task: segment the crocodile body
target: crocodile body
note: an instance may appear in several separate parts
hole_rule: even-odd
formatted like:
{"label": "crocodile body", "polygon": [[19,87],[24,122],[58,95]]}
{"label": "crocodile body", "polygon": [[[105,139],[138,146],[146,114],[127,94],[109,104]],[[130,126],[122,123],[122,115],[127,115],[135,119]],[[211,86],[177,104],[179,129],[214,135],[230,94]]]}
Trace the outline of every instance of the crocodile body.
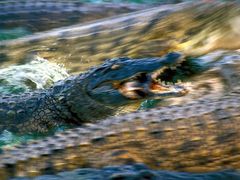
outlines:
{"label": "crocodile body", "polygon": [[5,129],[18,133],[29,132],[42,132],[49,131],[52,127],[56,127],[62,124],[75,124],[79,125],[84,122],[95,121],[104,117],[113,115],[122,111],[125,105],[138,103],[143,100],[149,98],[162,98],[183,95],[188,91],[185,88],[178,85],[163,85],[155,80],[159,74],[157,71],[175,65],[181,61],[181,54],[177,53],[171,53],[166,56],[161,58],[152,58],[138,59],[120,58],[109,60],[100,66],[91,69],[87,72],[79,75],[69,77],[65,80],[57,82],[52,88],[26,93],[20,95],[0,96],[0,127],[1,131]]}
{"label": "crocodile body", "polygon": [[30,54],[37,54],[44,58],[65,64],[68,69],[73,73],[85,70],[92,65],[100,64],[103,59],[127,56],[132,58],[149,57],[156,57],[165,54],[170,51],[175,50],[183,51],[186,54],[202,54],[219,48],[234,49],[239,47],[238,17],[240,13],[239,3],[182,3],[174,5],[165,5],[140,11],[109,18],[89,23],[77,24],[77,25],[56,29],[11,41],[5,41],[0,43],[0,58],[4,67],[13,63],[23,63]]}
{"label": "crocodile body", "polygon": [[80,167],[100,167],[108,165],[130,164],[139,162],[144,163],[154,169],[171,170],[195,172],[205,172],[231,168],[240,169],[239,159],[240,141],[239,143],[240,133],[240,98],[239,93],[224,96],[220,99],[212,99],[197,101],[183,105],[164,107],[143,112],[137,112],[117,117],[110,118],[95,124],[89,124],[84,127],[72,129],[55,135],[44,140],[34,141],[5,150],[0,157],[1,177],[28,176],[34,176],[49,173],[55,173],[61,171],[71,170]]}
{"label": "crocodile body", "polygon": [[[231,168],[239,169],[239,136],[240,104],[238,80],[226,71],[226,76],[230,77],[230,84],[236,92],[219,98],[206,99],[188,104],[164,107],[143,112],[137,112],[100,121],[94,125],[89,124],[82,127],[73,129],[42,140],[31,142],[3,150],[0,156],[0,173],[2,180],[12,177],[35,176],[48,173],[56,173],[62,171],[70,170],[80,167],[100,167],[108,165],[129,164],[139,162],[144,163],[154,169],[159,169],[196,172],[205,172]],[[78,26],[55,30],[14,41],[1,42],[1,59],[5,60],[5,65],[14,61],[21,64],[28,53],[35,52],[50,59],[54,57],[58,57],[74,63],[72,72],[79,72],[78,63],[85,63],[79,59],[79,54],[95,64],[94,60],[106,58],[106,51],[108,57],[127,55],[133,57],[140,56],[156,56],[173,49],[180,49],[186,52],[201,54],[217,48],[238,48],[238,31],[234,32],[235,18],[239,13],[238,4],[229,4],[212,6],[207,4],[203,5],[175,5],[172,9],[168,6],[150,9],[145,11],[97,22],[92,25],[87,24],[82,27]],[[59,94],[62,87],[60,83],[49,91],[31,93],[20,96],[10,96],[11,102],[6,96],[1,105],[4,115],[0,117],[5,121],[6,114],[10,120],[1,128],[5,129],[6,125],[15,128],[16,122],[24,120],[24,116],[14,117],[27,109],[28,113],[25,117],[31,117],[37,123],[32,123],[31,119],[27,119],[28,124],[21,123],[20,130],[26,131],[46,129],[46,121],[43,126],[39,126],[39,119],[35,118],[47,112],[49,119],[53,126],[59,123],[58,118],[63,119],[68,116],[73,117],[74,113],[58,115],[60,111],[69,112],[69,108],[53,106],[67,99]],[[73,93],[71,97],[83,97],[78,87]],[[211,37],[212,33],[218,33],[214,42],[203,41]],[[108,109],[104,109],[102,105],[96,109],[113,113]],[[40,111],[30,111],[37,105]],[[225,43],[233,38],[235,43]],[[59,99],[52,98],[53,91]],[[63,82],[73,82],[71,78]],[[77,104],[70,100],[70,105]],[[140,35],[137,41],[135,35]],[[203,49],[200,43],[205,44]],[[41,108],[49,110],[44,112]],[[143,47],[148,47],[149,51]],[[95,111],[87,112],[89,114]]]}
{"label": "crocodile body", "polygon": [[68,26],[73,24],[86,22],[98,19],[135,11],[147,8],[147,5],[125,4],[121,3],[117,4],[109,3],[94,4],[86,3],[81,3],[80,1],[72,0],[65,1],[47,0],[36,1],[30,0],[19,1],[11,0],[0,1],[0,24],[1,30],[5,29],[9,29],[21,27],[25,28],[32,33],[44,31],[59,27]]}

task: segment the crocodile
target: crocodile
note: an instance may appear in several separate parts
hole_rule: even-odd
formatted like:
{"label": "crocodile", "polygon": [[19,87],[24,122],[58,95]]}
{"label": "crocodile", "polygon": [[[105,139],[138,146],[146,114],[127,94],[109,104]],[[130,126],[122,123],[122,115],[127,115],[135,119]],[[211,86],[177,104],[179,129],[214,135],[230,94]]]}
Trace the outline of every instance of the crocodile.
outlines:
{"label": "crocodile", "polygon": [[95,67],[84,73],[70,77],[55,84],[51,88],[43,90],[37,90],[33,92],[25,93],[18,95],[0,96],[0,130],[6,129],[16,133],[45,132],[49,131],[53,127],[57,127],[62,124],[79,125],[86,122],[94,122],[98,119],[128,111],[130,110],[129,105],[135,105],[146,99],[153,98],[164,98],[185,95],[188,91],[186,86],[179,84],[175,84],[169,85],[157,80],[159,75],[163,73],[166,68],[170,68],[182,62],[183,57],[180,53],[172,52],[161,58],[145,58],[141,59],[119,58],[108,60],[100,66]]}
{"label": "crocodile", "polygon": [[[2,180],[12,177],[34,176],[48,173],[55,173],[61,171],[70,170],[80,167],[101,167],[106,165],[127,164],[142,162],[154,169],[162,169],[195,172],[204,172],[230,168],[239,169],[238,157],[239,145],[239,110],[240,104],[239,91],[225,96],[218,99],[202,100],[187,104],[164,107],[143,112],[137,112],[100,121],[94,125],[90,124],[82,127],[73,129],[42,140],[27,143],[4,150],[0,156],[0,172]],[[181,11],[171,16],[171,7],[167,13],[165,7],[157,11],[153,8],[145,11],[145,16],[142,12],[111,19],[110,24],[118,23],[117,19],[124,23],[138,15],[137,23],[144,25],[135,30],[136,23],[130,23],[125,26],[124,32],[138,30],[142,35],[138,42],[119,37],[118,41],[110,39],[119,48],[117,52],[113,47],[114,56],[118,56],[118,51],[123,50],[119,54],[128,55],[132,57],[139,55],[155,56],[167,51],[172,48],[193,49],[205,43],[211,44],[200,49],[200,54],[219,47],[228,48],[235,48],[240,46],[236,43],[224,44],[225,40],[229,40],[234,36],[236,42],[238,32],[234,32],[238,11],[235,4],[220,4],[215,7],[207,4],[184,9],[185,5],[174,5],[174,11]],[[49,58],[54,57],[55,49],[60,53],[62,47],[50,42],[56,42],[64,44],[70,47],[79,40],[76,36],[81,35],[82,31],[78,34],[77,28],[69,32],[70,27],[66,32],[62,29],[36,36],[24,38],[16,41],[3,42],[0,51],[2,60],[19,58],[17,62],[21,62],[25,54],[33,50],[43,55],[47,52]],[[175,28],[174,23],[168,23],[161,20],[166,17],[175,22],[186,22],[187,25],[185,31],[178,36],[173,36],[172,40],[170,34],[159,30],[156,26],[161,29],[161,25],[170,29]],[[86,29],[90,28],[90,39],[96,39],[105,32],[86,25]],[[213,42],[204,40],[210,40],[207,35],[210,31],[221,35],[223,26],[226,31],[220,38]],[[163,51],[149,45],[159,44],[172,42]],[[86,55],[95,54],[96,48],[103,42],[85,47],[92,52]],[[159,32],[164,32],[163,36],[171,40],[157,39]],[[176,46],[174,37],[179,37],[181,47]],[[15,101],[7,102],[9,108],[16,107]],[[215,24],[209,21],[213,19],[223,18]],[[210,11],[204,11],[205,16],[197,10],[204,8]],[[140,47],[150,47],[151,52],[147,52]],[[7,111],[10,117],[16,115],[14,111]],[[136,84],[126,82],[124,88]],[[49,47],[45,49],[35,49],[42,46]],[[75,62],[79,62],[79,57],[75,56]],[[140,41],[138,48],[133,46]],[[24,94],[29,97],[35,97],[31,94]],[[123,32],[120,25],[119,35]],[[44,95],[36,92],[37,97]],[[75,48],[70,48],[74,51],[65,51],[74,53]],[[15,100],[20,96],[10,97]],[[159,11],[155,17],[150,16]],[[96,59],[103,57],[98,54]],[[104,51],[97,49],[97,53]],[[188,19],[193,16],[193,21]],[[77,98],[79,92],[75,92]],[[108,53],[111,48],[107,47]],[[68,58],[69,62],[74,59]],[[147,41],[142,42],[145,37]],[[13,49],[17,50],[15,55]],[[58,34],[60,30],[63,34]],[[122,43],[126,43],[125,47]]]}
{"label": "crocodile", "polygon": [[71,73],[78,73],[84,71],[92,65],[100,64],[104,59],[127,56],[132,58],[153,57],[160,56],[172,51],[181,51],[187,55],[200,55],[218,49],[236,49],[240,47],[239,40],[239,18],[240,10],[238,2],[230,2],[222,3],[214,2],[204,3],[196,2],[191,2],[159,6],[117,16],[55,29],[35,34],[18,39],[0,42],[0,58],[2,66],[7,66],[14,63],[21,64],[25,62],[31,54],[36,54],[51,61],[59,63],[64,63]]}
{"label": "crocodile", "polygon": [[240,99],[239,92],[235,91],[219,98],[215,98],[195,101],[191,103],[179,105],[162,107],[140,112],[136,112],[106,119],[94,124],[89,124],[59,133],[45,139],[32,141],[27,143],[4,149],[0,157],[0,170],[1,178],[6,179],[12,177],[21,177],[28,176],[32,177],[43,174],[52,174],[62,171],[70,170],[82,167],[93,167],[98,168],[104,166],[139,163],[143,163],[154,169],[183,171],[194,172],[208,172],[226,169],[239,169],[240,131]]}
{"label": "crocodile", "polygon": [[28,0],[19,1],[11,0],[5,0],[0,2],[0,24],[1,30],[7,29],[8,30],[14,28],[25,28],[29,31],[33,33],[40,32],[60,27],[72,25],[77,23],[81,23],[94,20],[131,12],[151,7],[150,5],[127,4],[121,3],[116,4],[114,3],[103,3],[99,4],[83,3],[79,2],[81,1],[71,0],[66,1],[60,0],[38,0],[40,1]]}

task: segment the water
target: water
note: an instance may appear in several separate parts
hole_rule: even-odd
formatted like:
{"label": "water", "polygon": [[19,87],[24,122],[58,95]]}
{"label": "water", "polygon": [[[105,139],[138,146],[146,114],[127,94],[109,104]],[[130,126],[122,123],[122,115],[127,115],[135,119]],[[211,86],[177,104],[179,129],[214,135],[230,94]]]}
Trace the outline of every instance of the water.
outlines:
{"label": "water", "polygon": [[[47,60],[37,56],[34,56],[29,58],[25,64],[21,65],[13,65],[9,67],[0,69],[0,94],[4,96],[4,95],[15,94],[20,94],[26,92],[33,91],[39,89],[45,89],[50,87],[56,82],[63,79],[67,78],[69,75],[67,71],[63,65],[57,64],[53,62],[50,62]],[[6,130],[0,134],[0,146],[9,146],[20,143],[25,142],[31,139],[37,139],[42,137],[35,134],[30,134],[32,135],[26,134],[20,136]],[[61,128],[55,129],[55,131],[62,131],[65,127],[59,127]]]}
{"label": "water", "polygon": [[67,71],[64,67],[63,65],[57,64],[53,62],[50,62],[47,60],[37,56],[34,56],[29,59],[26,64],[20,65],[15,65],[5,68],[0,69],[0,93],[3,94],[20,94],[25,92],[32,91],[38,89],[44,89],[48,88],[58,81],[67,78],[69,75]]}

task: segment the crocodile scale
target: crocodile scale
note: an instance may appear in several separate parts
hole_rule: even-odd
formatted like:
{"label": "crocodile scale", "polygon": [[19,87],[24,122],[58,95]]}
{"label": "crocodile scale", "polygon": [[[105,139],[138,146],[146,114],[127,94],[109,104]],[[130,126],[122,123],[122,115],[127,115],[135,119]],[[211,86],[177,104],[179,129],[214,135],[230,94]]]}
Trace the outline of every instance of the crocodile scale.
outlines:
{"label": "crocodile scale", "polygon": [[239,3],[183,3],[171,5],[164,5],[126,14],[98,20],[55,29],[39,33],[14,40],[4,41],[0,42],[0,57],[3,67],[14,63],[21,64],[25,62],[32,54],[36,54],[44,58],[60,63],[64,63],[71,73],[77,73],[85,70],[91,66],[102,63],[103,60],[111,58],[127,56],[132,58],[157,57],[172,51],[180,51],[185,54],[194,55],[200,55],[216,49],[235,49],[240,48],[238,29],[238,17],[240,13]]}
{"label": "crocodile scale", "polygon": [[239,160],[240,140],[240,97],[238,93],[224,96],[220,99],[212,99],[197,101],[188,104],[157,108],[142,112],[136,112],[117,117],[113,117],[99,122],[95,124],[89,124],[83,127],[68,130],[45,139],[31,142],[6,149],[0,156],[1,177],[10,178],[8,177],[35,176],[47,173],[47,172],[56,173],[60,171],[72,170],[81,167],[95,167],[97,168],[110,165],[116,165],[136,163],[144,163],[154,169],[196,172],[206,172],[232,168],[236,169],[240,168]]}

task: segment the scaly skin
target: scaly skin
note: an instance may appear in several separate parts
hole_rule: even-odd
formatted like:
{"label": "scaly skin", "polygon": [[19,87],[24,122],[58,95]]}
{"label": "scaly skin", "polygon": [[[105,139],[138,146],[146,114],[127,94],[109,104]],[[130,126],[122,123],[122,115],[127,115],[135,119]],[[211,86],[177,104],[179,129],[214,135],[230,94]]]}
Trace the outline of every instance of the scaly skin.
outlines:
{"label": "scaly skin", "polygon": [[79,125],[85,122],[95,121],[99,119],[119,113],[124,110],[124,106],[139,103],[143,100],[150,98],[164,98],[184,95],[188,92],[185,87],[178,85],[164,85],[156,81],[161,69],[176,65],[181,62],[181,54],[177,53],[171,53],[161,58],[132,59],[126,58],[118,58],[107,61],[100,66],[91,69],[86,73],[70,77],[65,80],[57,82],[52,88],[32,92],[19,95],[4,96],[0,97],[0,131],[6,129],[17,133],[40,132],[48,132],[52,127],[56,127],[63,124],[75,124]]}
{"label": "scaly skin", "polygon": [[[74,169],[77,167],[99,167],[107,165],[136,162],[144,162],[153,168],[197,172],[203,172],[229,168],[239,169],[239,121],[239,106],[240,102],[238,93],[234,96],[226,96],[216,100],[205,100],[185,105],[168,107],[112,118],[96,124],[95,126],[74,129],[47,139],[19,146],[10,150],[5,150],[1,156],[1,178],[3,179],[15,176],[34,176],[48,172],[54,172]],[[202,37],[194,41],[186,39],[186,46],[189,47],[188,43],[198,46],[198,42],[203,42],[205,32],[211,32],[213,27],[223,27],[221,21],[217,21],[216,26],[209,26],[209,23],[203,21],[196,27],[202,27],[203,30],[197,30],[195,37]],[[231,16],[224,16],[226,11],[221,9],[218,11],[210,11],[210,15],[203,11],[207,17],[226,17],[223,22],[227,22]],[[29,44],[33,45],[40,42],[33,42],[26,44],[30,39],[27,38],[23,43],[13,57],[17,57],[22,50],[24,56],[29,49]],[[3,48],[1,53],[2,57],[8,57],[8,52]],[[231,11],[224,6],[223,9],[234,14],[237,11]],[[207,49],[200,49],[201,53],[209,50],[207,45]],[[125,44],[120,37],[120,45]],[[133,44],[129,43],[126,47],[133,47]],[[230,38],[233,33],[226,32]],[[140,45],[145,44],[140,42],[138,47],[145,47]],[[230,48],[239,46],[231,44]],[[181,22],[177,17],[175,14],[176,21]],[[199,36],[199,32],[203,32],[203,36]],[[65,33],[66,41],[70,41]],[[150,30],[155,29],[151,26],[148,26]],[[149,22],[154,24],[158,20]],[[155,50],[159,48],[150,48],[146,46],[150,49]],[[234,42],[240,42],[236,38]],[[49,55],[55,56],[49,51]],[[14,106],[14,102],[8,104]],[[226,7],[235,9],[232,6]],[[218,48],[213,46],[210,49]],[[220,47],[225,45],[220,43]],[[86,46],[87,48],[96,46]],[[133,57],[134,53],[129,53]],[[148,31],[150,36],[152,32]],[[149,36],[143,36],[147,39]],[[96,52],[102,52],[100,49]],[[189,29],[193,30],[193,26]],[[9,49],[14,49],[9,46]]]}
{"label": "scaly skin", "polygon": [[147,57],[156,57],[165,54],[170,51],[176,50],[183,51],[184,54],[197,55],[203,54],[220,48],[233,49],[240,48],[239,39],[238,17],[240,13],[239,3],[188,3],[172,5],[165,5],[115,17],[105,19],[94,22],[61,28],[12,41],[0,42],[0,58],[5,66],[15,63],[23,63],[30,54],[35,53],[49,60],[53,60],[56,62],[64,63],[69,70],[73,73],[85,70],[92,65],[100,64],[103,59],[127,56],[132,58]]}
{"label": "scaly skin", "polygon": [[94,125],[89,124],[81,128],[77,128],[60,133],[48,138],[13,147],[4,151],[0,157],[1,177],[6,179],[10,177],[21,176],[35,176],[48,173],[55,173],[61,171],[71,170],[80,167],[95,167],[97,168],[108,165],[115,165],[133,163],[139,162],[144,163],[154,169],[196,172],[203,172],[214,171],[229,168],[240,169],[239,157],[240,143],[240,98],[239,93],[224,96],[220,99],[213,99],[197,101],[183,105],[164,107],[143,112],[138,112],[117,117],[109,118]]}
{"label": "scaly skin", "polygon": [[31,0],[25,0],[21,1],[17,0],[5,0],[0,2],[0,25],[1,29],[10,29],[20,27],[24,27],[32,32],[37,32],[49,30],[53,28],[61,27],[89,21],[112,16],[135,11],[147,8],[147,5],[126,4],[120,3],[116,4],[110,3],[92,4],[88,3],[81,3],[80,1],[72,0],[65,1],[61,0],[41,0],[37,1]]}

